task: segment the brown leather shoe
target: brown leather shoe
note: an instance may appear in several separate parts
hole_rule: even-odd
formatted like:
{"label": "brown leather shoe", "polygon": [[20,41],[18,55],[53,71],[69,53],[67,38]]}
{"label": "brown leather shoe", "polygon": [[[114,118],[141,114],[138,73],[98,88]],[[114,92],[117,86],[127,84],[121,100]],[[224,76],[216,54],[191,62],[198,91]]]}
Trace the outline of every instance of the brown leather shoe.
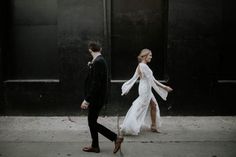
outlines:
{"label": "brown leather shoe", "polygon": [[99,148],[89,147],[84,147],[82,150],[86,152],[90,152],[99,153],[100,152],[100,148],[98,147]]}
{"label": "brown leather shoe", "polygon": [[113,151],[113,153],[116,153],[121,147],[121,143],[123,142],[124,138],[122,137],[117,137],[117,138],[115,142],[115,147]]}

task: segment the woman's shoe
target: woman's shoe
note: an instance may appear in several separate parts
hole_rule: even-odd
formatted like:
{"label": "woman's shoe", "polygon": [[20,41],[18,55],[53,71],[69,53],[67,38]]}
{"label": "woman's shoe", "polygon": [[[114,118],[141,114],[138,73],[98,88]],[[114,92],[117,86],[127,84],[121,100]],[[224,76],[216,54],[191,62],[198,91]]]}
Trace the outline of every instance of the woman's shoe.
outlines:
{"label": "woman's shoe", "polygon": [[152,124],[151,129],[152,132],[161,133],[156,127],[157,126],[153,126]]}

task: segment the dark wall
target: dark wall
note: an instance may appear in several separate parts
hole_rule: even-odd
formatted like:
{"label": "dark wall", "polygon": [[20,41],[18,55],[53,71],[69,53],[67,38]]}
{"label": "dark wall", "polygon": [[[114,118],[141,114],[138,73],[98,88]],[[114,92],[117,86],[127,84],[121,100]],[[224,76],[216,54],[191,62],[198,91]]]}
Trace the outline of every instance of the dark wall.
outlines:
{"label": "dark wall", "polygon": [[109,61],[109,55],[107,49],[107,38],[106,34],[107,30],[106,23],[104,23],[105,16],[104,12],[104,8],[105,4],[101,1],[91,0],[93,1],[79,0],[58,0],[58,46],[60,58],[60,89],[62,94],[60,104],[65,108],[63,114],[80,114],[80,105],[83,100],[83,96],[84,82],[87,72],[87,62],[92,59],[88,52],[87,45],[89,40],[97,40],[101,42],[103,46],[103,54]]}
{"label": "dark wall", "polygon": [[226,79],[231,80],[235,80],[236,78],[235,71],[233,67],[235,67],[236,64],[234,59],[235,47],[236,23],[235,12],[235,8],[236,2],[232,0],[227,0],[222,2],[222,25],[221,40],[222,50],[220,53],[220,61],[219,68],[220,66],[219,73],[220,73],[219,78],[223,80]]}
{"label": "dark wall", "polygon": [[[0,25],[0,114],[3,109],[4,109],[2,104],[4,104],[3,97],[4,99],[3,95],[4,91],[3,93],[3,82],[2,84],[3,78],[3,73],[2,75],[3,70],[2,67],[3,69],[2,62],[2,58],[3,44],[3,40],[4,26],[2,25]],[[0,3],[0,18],[3,22],[4,20],[5,15],[4,6],[3,8],[4,4],[2,0]]]}
{"label": "dark wall", "polygon": [[[171,77],[169,82],[175,90],[171,98],[172,109],[175,114],[186,115],[226,115],[235,114],[234,106],[235,102],[234,97],[236,96],[234,91],[236,86],[234,82],[228,80],[235,79],[236,73],[234,69],[236,65],[232,60],[232,50],[227,49],[232,46],[234,39],[230,37],[235,31],[230,24],[235,20],[235,14],[231,14],[233,11],[233,1],[223,1],[219,0],[215,1],[201,0],[181,0],[179,1],[169,0],[169,7],[168,46],[167,60],[168,64],[168,73]],[[225,83],[221,82],[226,79]]]}
{"label": "dark wall", "polygon": [[148,2],[145,0],[139,0],[139,3],[136,3],[136,0],[112,0],[111,21],[111,54],[112,80],[124,80],[129,78],[134,72],[138,63],[137,61],[137,57],[140,51],[145,48],[149,48],[153,53],[153,58],[150,64],[154,72],[158,75],[158,79],[163,79],[164,72],[165,49],[166,45],[165,43],[167,35],[165,29],[167,25],[166,20],[165,20],[167,12],[164,8],[166,5],[166,1],[160,0],[149,0]]}
{"label": "dark wall", "polygon": [[109,60],[106,49],[106,39],[104,31],[104,5],[103,1],[67,0],[47,0],[37,1],[25,0],[21,1],[13,0],[4,2],[8,12],[12,15],[6,15],[6,34],[3,36],[5,40],[4,63],[3,67],[4,71],[4,90],[0,90],[4,92],[4,101],[1,105],[3,109],[0,113],[8,115],[55,115],[80,114],[80,104],[83,99],[83,84],[87,68],[87,63],[91,58],[88,53],[87,48],[88,41],[92,39],[98,40],[102,43],[105,57]]}
{"label": "dark wall", "polygon": [[235,115],[236,111],[233,106],[235,103],[236,71],[232,68],[236,67],[233,56],[235,39],[235,28],[234,0],[222,1],[196,0],[142,1],[133,7],[125,1],[109,0],[98,1],[94,0],[44,0],[40,1],[21,0],[1,1],[4,7],[1,11],[1,19],[6,22],[0,28],[0,79],[1,83],[0,90],[1,115],[81,115],[87,112],[80,112],[80,104],[83,99],[83,83],[87,70],[86,64],[91,58],[87,52],[87,42],[92,39],[100,40],[103,46],[103,53],[109,64],[111,83],[108,102],[105,106],[102,113],[108,115],[125,114],[133,101],[138,96],[137,89],[137,83],[127,96],[120,97],[120,88],[124,80],[132,76],[136,63],[136,54],[143,46],[154,50],[153,61],[150,65],[154,72],[155,77],[174,88],[174,92],[170,93],[166,103],[157,96],[162,115]]}
{"label": "dark wall", "polygon": [[12,0],[7,2],[6,2],[8,7],[7,26],[7,31],[8,31],[6,44],[8,45],[5,60],[8,60],[5,63],[5,67],[7,70],[5,72],[5,80],[24,79],[58,79],[58,62],[57,39],[57,0],[44,0],[40,1],[34,0]]}
{"label": "dark wall", "polygon": [[[81,71],[86,67],[88,61],[92,59],[88,52],[87,48],[87,44],[89,40],[96,40],[100,41],[104,46],[105,44],[106,39],[104,35],[104,26],[103,1],[98,1],[94,0],[90,1],[66,0],[59,0],[58,3],[59,8],[58,9],[58,44],[60,59],[61,57],[60,64],[60,70],[61,68],[60,74],[61,74],[60,78],[62,85],[66,84],[65,88],[67,88],[68,84],[72,87],[76,84],[83,84],[79,81],[82,81],[84,77],[85,71]],[[103,52],[104,55],[107,59],[108,53],[105,46]]]}
{"label": "dark wall", "polygon": [[[167,102],[159,101],[161,115],[235,115],[236,111],[234,106],[235,102],[236,92],[235,93],[236,86],[235,82],[236,72],[234,68],[236,65],[233,55],[235,47],[233,43],[235,43],[235,16],[233,7],[235,2],[231,0],[224,1],[220,0],[215,1],[201,0],[183,0],[177,1],[173,0],[169,0],[168,5],[168,25],[165,26],[168,28],[168,40],[166,45],[167,49],[166,54],[166,62],[167,68],[165,72],[167,83],[174,88],[174,92],[170,93]],[[120,109],[122,113],[130,107],[126,104],[131,104],[138,94],[133,88],[129,96],[121,97],[119,92],[121,84],[113,83],[112,86],[113,91],[112,99],[115,100],[116,110]],[[137,83],[135,87],[137,91]],[[123,106],[123,108],[119,108],[119,106]]]}

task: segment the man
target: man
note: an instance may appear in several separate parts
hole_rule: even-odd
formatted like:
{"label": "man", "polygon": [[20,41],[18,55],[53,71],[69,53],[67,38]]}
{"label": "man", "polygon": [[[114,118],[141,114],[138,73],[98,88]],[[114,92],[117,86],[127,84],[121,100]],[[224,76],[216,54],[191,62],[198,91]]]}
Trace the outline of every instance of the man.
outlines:
{"label": "man", "polygon": [[115,133],[111,131],[107,128],[97,122],[98,117],[101,109],[104,104],[104,103],[106,96],[108,80],[107,69],[107,65],[105,60],[101,54],[102,49],[99,43],[94,41],[90,41],[88,45],[88,49],[93,58],[92,62],[89,62],[89,70],[86,81],[85,82],[85,96],[84,100],[81,105],[81,109],[88,109],[88,123],[90,130],[92,141],[92,145],[88,147],[84,147],[82,151],[88,152],[92,152],[99,153],[100,151],[98,137],[98,132],[107,138],[115,143],[115,147],[112,153],[116,153],[120,148],[123,141],[123,137],[118,137]]}

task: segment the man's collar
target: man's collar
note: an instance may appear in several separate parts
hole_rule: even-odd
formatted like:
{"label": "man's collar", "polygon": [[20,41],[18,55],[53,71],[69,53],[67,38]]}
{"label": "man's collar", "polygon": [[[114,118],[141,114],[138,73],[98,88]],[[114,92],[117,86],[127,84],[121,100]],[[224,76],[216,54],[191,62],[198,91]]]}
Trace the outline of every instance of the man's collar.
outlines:
{"label": "man's collar", "polygon": [[99,52],[95,53],[94,53],[92,62],[94,62],[94,61],[97,57],[101,55],[101,53]]}

